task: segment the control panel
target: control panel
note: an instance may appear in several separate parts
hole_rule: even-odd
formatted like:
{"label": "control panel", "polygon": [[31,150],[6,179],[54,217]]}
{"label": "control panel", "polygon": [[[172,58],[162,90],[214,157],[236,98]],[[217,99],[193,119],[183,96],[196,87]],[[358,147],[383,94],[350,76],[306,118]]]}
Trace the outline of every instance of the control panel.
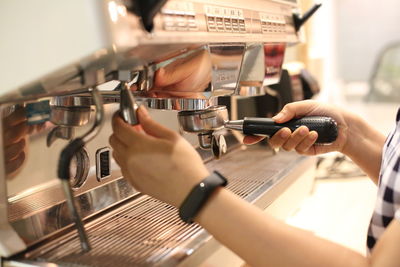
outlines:
{"label": "control panel", "polygon": [[245,7],[241,8],[220,5],[206,4],[195,2],[173,0],[167,2],[161,11],[160,20],[161,29],[165,31],[184,32],[199,32],[221,34],[255,34],[261,36],[278,37],[280,41],[288,41],[293,39],[297,39],[293,24],[292,10],[293,6],[271,2],[266,2],[260,8],[254,7],[253,9]]}

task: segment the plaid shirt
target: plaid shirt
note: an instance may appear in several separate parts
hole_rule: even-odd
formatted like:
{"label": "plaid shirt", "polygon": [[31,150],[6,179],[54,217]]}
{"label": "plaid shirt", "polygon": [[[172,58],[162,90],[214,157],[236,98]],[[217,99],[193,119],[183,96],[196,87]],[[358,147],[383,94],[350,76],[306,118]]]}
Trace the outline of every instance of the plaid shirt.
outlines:
{"label": "plaid shirt", "polygon": [[398,220],[400,220],[400,108],[396,118],[396,128],[391,132],[387,138],[384,146],[379,180],[379,186],[377,200],[376,204],[369,228],[367,242],[368,248],[371,250],[385,229],[395,217]]}

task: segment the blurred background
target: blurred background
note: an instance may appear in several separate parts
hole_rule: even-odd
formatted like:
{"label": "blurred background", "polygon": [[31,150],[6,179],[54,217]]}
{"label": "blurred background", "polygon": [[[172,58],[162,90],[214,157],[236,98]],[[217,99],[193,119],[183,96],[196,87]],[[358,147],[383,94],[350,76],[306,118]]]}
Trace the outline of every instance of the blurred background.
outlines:
{"label": "blurred background", "polygon": [[[400,7],[400,2],[395,0],[387,0],[378,5],[376,1],[368,0],[335,0],[331,1],[321,1],[322,7],[307,25],[303,35],[304,43],[288,50],[287,61],[298,60],[305,64],[306,68],[314,75],[321,85],[322,93],[320,97],[332,101],[342,97],[369,98],[367,94],[390,94],[391,88],[395,76],[400,74],[399,61],[400,50],[396,49],[400,44],[400,31],[398,27],[400,20],[397,13]],[[381,102],[392,102],[397,100],[392,97],[376,96],[369,99]],[[315,3],[311,0],[300,0],[301,5],[304,11]],[[373,79],[382,79],[386,77],[387,83],[377,81]],[[385,52],[388,57],[384,60]],[[372,92],[376,89],[380,92]],[[391,92],[396,95],[396,92]]]}
{"label": "blurred background", "polygon": [[[386,135],[395,125],[395,117],[400,104],[400,35],[398,10],[400,10],[400,1],[390,0],[380,2],[369,0],[329,0],[321,2],[322,6],[305,28],[303,35],[303,43],[287,50],[286,61],[287,68],[293,72],[300,66],[308,70],[318,82],[321,92],[315,97],[320,100],[336,104],[359,114]],[[320,158],[320,166],[313,192],[296,213],[286,221],[294,225],[310,231],[317,235],[342,244],[365,254],[365,245],[366,233],[375,202],[376,186],[348,160],[336,154],[329,154]],[[316,3],[309,0],[301,0],[303,12]]]}

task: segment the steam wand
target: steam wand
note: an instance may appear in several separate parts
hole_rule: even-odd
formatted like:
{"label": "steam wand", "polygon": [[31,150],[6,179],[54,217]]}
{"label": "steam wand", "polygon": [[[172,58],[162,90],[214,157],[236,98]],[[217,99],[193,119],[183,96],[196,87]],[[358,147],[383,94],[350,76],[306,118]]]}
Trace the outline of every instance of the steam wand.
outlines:
{"label": "steam wand", "polygon": [[97,135],[101,128],[104,121],[104,113],[102,97],[97,88],[93,88],[91,92],[94,102],[96,108],[95,119],[94,123],[91,129],[81,137],[79,137],[71,141],[61,152],[59,161],[58,166],[58,175],[61,180],[61,182],[67,202],[67,205],[78,232],[81,247],[83,252],[87,252],[91,249],[89,241],[81,218],[77,210],[69,181],[70,177],[70,167],[71,161],[73,157],[79,150],[83,148],[85,144],[91,140]]}
{"label": "steam wand", "polygon": [[294,25],[296,32],[298,32],[302,25],[306,22],[307,22],[310,17],[320,8],[322,4],[320,3],[314,5],[301,17],[297,14],[293,14]]}

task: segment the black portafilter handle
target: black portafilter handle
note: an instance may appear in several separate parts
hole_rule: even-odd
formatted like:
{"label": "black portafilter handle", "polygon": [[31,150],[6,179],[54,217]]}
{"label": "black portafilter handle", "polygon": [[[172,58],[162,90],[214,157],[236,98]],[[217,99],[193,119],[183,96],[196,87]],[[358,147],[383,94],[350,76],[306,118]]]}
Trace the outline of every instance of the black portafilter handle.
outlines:
{"label": "black portafilter handle", "polygon": [[318,137],[315,143],[322,144],[326,144],[333,143],[336,139],[338,135],[338,130],[336,121],[329,117],[319,116],[309,116],[298,119],[294,119],[284,123],[275,123],[272,119],[268,118],[244,118],[243,123],[243,133],[247,135],[266,135],[271,136],[281,129],[285,127],[289,128],[292,132],[301,126],[305,126],[311,131],[315,131],[318,133]]}

